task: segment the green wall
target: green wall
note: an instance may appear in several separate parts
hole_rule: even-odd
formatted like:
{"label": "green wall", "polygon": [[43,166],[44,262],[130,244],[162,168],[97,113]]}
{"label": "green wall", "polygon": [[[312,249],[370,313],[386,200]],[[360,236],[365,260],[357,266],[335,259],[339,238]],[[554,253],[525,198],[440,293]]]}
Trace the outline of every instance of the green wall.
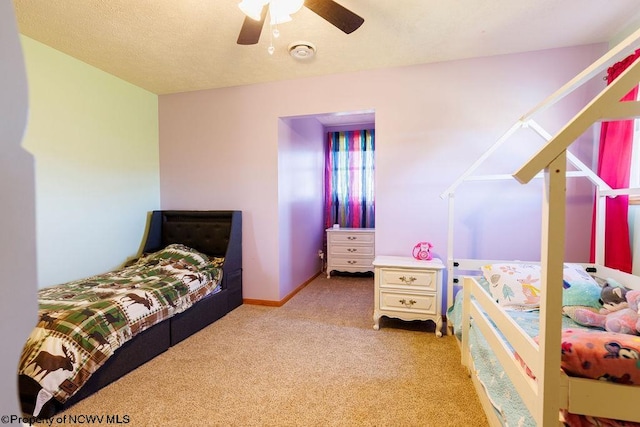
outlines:
{"label": "green wall", "polygon": [[159,154],[158,143],[158,96],[135,86],[29,38],[22,36],[21,40],[25,59],[29,91],[29,118],[23,146],[34,155],[36,164],[36,206],[38,273],[38,286],[42,287],[80,278],[113,269],[138,252],[145,229],[146,213],[160,206]]}

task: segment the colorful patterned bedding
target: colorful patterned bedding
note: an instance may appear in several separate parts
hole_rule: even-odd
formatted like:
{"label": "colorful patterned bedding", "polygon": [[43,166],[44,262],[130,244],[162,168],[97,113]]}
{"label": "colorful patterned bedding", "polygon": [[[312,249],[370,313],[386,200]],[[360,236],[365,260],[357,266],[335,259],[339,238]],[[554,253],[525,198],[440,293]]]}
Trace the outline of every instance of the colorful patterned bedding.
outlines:
{"label": "colorful patterned bedding", "polygon": [[41,405],[52,397],[62,403],[72,396],[107,359],[122,345],[136,335],[155,324],[187,309],[203,297],[219,291],[222,278],[222,258],[210,259],[205,255],[185,246],[174,244],[154,253],[143,256],[132,265],[115,271],[85,279],[39,290],[39,321],[27,340],[20,360],[19,375],[27,375],[39,383],[42,388],[37,399],[34,415],[38,415]]}
{"label": "colorful patterned bedding", "polygon": [[[568,375],[579,377],[610,381],[625,384],[640,385],[640,336],[609,332],[580,325],[568,317],[562,317],[562,348],[561,367]],[[505,373],[499,361],[480,332],[471,327],[469,341],[476,374],[486,390],[498,417],[504,425],[535,426],[534,422],[518,393]],[[536,339],[539,331],[539,311],[505,310],[531,338]],[[563,411],[563,415],[566,425],[640,426],[640,424],[571,414]],[[462,290],[456,296],[454,305],[448,312],[449,320],[453,323],[456,334],[460,339],[462,303]],[[528,372],[527,367],[522,367]]]}
{"label": "colorful patterned bedding", "polygon": [[[483,386],[499,420],[506,426],[536,427],[536,423],[488,343],[478,329],[472,326],[469,335],[469,344],[474,366],[475,373]],[[538,335],[538,330],[539,311],[534,311],[505,310],[529,336],[534,337]],[[461,289],[456,295],[454,304],[448,312],[448,319],[453,325],[457,338],[461,340],[462,309],[463,293]],[[568,318],[563,318],[563,327],[575,327],[580,328],[580,326]]]}

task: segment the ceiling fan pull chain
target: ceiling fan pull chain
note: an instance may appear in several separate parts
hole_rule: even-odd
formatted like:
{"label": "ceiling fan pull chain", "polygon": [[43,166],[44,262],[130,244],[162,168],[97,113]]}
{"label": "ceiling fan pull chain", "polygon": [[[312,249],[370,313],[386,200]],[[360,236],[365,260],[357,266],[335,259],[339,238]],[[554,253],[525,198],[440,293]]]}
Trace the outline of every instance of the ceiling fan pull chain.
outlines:
{"label": "ceiling fan pull chain", "polygon": [[269,31],[270,37],[270,44],[267,50],[270,55],[273,55],[275,48],[273,44],[273,38],[277,30],[277,26],[275,30],[272,28],[274,27],[273,24],[270,24],[270,30],[272,31]]}

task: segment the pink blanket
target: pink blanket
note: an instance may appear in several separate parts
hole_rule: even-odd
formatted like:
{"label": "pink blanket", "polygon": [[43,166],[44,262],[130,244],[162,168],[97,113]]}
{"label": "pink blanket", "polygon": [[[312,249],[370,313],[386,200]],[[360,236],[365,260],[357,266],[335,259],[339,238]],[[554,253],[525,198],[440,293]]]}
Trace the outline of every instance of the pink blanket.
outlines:
{"label": "pink blanket", "polygon": [[[564,329],[562,335],[562,351],[561,366],[566,373],[571,376],[604,380],[627,385],[640,385],[640,336],[610,332],[593,329]],[[601,418],[572,414],[561,410],[565,425],[573,427],[600,426],[628,426],[639,427],[640,423]]]}
{"label": "pink blanket", "polygon": [[[562,346],[561,367],[569,376],[603,380],[628,385],[640,385],[640,336],[609,332],[597,329],[577,329],[569,328],[562,331]],[[640,423],[572,414],[564,410],[560,410],[564,425],[574,427],[600,426],[605,427],[640,427]],[[516,352],[515,357],[529,376],[535,380],[535,376]]]}
{"label": "pink blanket", "polygon": [[585,329],[564,329],[562,335],[562,359],[561,366],[566,373],[571,376],[604,380],[629,385],[640,385],[640,336],[607,332],[608,331]]}

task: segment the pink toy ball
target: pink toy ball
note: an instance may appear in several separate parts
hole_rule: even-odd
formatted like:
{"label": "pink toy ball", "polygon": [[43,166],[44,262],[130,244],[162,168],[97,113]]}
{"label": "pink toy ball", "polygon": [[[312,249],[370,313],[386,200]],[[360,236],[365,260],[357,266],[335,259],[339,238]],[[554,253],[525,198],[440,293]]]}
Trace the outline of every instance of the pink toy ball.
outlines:
{"label": "pink toy ball", "polygon": [[432,259],[431,248],[434,246],[428,242],[418,242],[414,247],[412,253],[413,257],[417,260],[427,261]]}

